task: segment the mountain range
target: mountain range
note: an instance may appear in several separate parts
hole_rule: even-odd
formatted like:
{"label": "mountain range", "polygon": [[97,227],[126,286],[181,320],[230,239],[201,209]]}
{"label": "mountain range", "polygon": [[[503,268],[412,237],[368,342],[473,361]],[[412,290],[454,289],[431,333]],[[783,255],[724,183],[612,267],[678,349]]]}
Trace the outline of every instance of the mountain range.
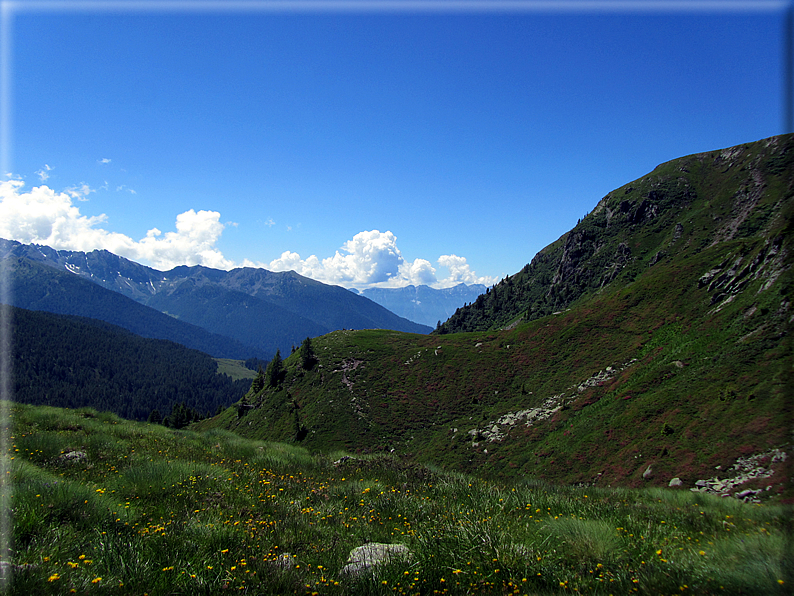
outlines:
{"label": "mountain range", "polygon": [[435,289],[425,285],[414,286],[410,285],[400,288],[370,288],[359,292],[364,296],[383,306],[398,315],[412,321],[435,327],[444,322],[454,313],[456,309],[476,300],[478,296],[486,292],[487,286],[480,284],[474,284],[468,285],[461,283],[449,288]]}
{"label": "mountain range", "polygon": [[743,490],[793,498],[790,481],[792,404],[791,399],[791,249],[794,200],[794,134],[675,159],[605,195],[575,227],[538,253],[527,265],[457,311],[430,336],[383,331],[337,331],[312,340],[315,357],[309,365],[296,354],[286,359],[280,380],[270,386],[256,386],[233,408],[198,424],[198,428],[225,428],[252,438],[297,441],[316,450],[393,451],[416,460],[484,475],[520,476],[587,485],[672,486],[727,495]]}
{"label": "mountain range", "polygon": [[242,358],[253,356],[270,358],[277,350],[287,352],[307,337],[313,337],[338,329],[382,328],[414,333],[428,333],[432,328],[400,317],[369,299],[338,286],[330,286],[290,272],[273,272],[257,268],[242,268],[226,271],[199,266],[182,266],[163,272],[134,262],[104,250],[85,252],[61,250],[0,239],[0,252],[13,287],[12,304],[22,308],[97,318],[121,326],[145,337],[173,340],[217,357]]}

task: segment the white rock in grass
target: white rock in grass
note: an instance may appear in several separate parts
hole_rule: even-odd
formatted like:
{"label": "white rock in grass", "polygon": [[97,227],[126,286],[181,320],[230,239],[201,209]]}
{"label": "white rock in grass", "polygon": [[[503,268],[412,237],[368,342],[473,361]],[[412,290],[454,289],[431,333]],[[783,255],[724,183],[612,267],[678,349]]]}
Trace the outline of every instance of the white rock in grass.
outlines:
{"label": "white rock in grass", "polygon": [[409,549],[405,545],[401,544],[370,543],[351,550],[346,565],[340,570],[340,575],[349,575],[356,576],[369,571],[379,565],[399,559],[410,559],[411,554]]}
{"label": "white rock in grass", "polygon": [[281,569],[292,569],[295,565],[294,557],[288,553],[281,553],[273,562],[274,566]]}
{"label": "white rock in grass", "polygon": [[71,452],[61,454],[59,457],[59,460],[69,462],[79,462],[87,459],[87,453],[80,451],[69,451]]}

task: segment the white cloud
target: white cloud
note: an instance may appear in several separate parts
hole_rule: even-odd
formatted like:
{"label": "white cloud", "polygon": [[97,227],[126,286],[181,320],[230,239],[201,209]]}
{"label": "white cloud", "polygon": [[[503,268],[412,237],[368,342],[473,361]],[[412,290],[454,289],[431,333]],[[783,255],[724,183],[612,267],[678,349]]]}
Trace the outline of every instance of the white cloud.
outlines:
{"label": "white cloud", "polygon": [[272,271],[295,271],[305,276],[320,281],[324,281],[324,276],[323,267],[319,259],[313,255],[303,261],[298,253],[285,251],[279,258],[272,261],[264,266]]}
{"label": "white cloud", "polygon": [[65,189],[64,192],[72,198],[76,199],[79,201],[88,201],[88,195],[91,193],[96,192],[95,190],[90,188],[88,184],[81,182],[80,184]]}
{"label": "white cloud", "polygon": [[450,275],[445,279],[440,287],[450,287],[460,283],[473,284],[483,284],[488,286],[492,285],[498,281],[496,277],[482,276],[478,276],[471,269],[465,257],[460,257],[453,254],[451,255],[442,255],[437,262],[443,267],[448,268]]}
{"label": "white cloud", "polygon": [[86,251],[101,249],[165,270],[181,265],[201,265],[228,270],[236,265],[224,257],[215,246],[224,228],[218,212],[190,210],[176,216],[176,232],[162,232],[156,228],[150,229],[142,240],[136,241],[126,235],[107,231],[99,226],[107,221],[106,215],[89,217],[82,215],[71,199],[81,200],[91,190],[85,185],[57,192],[46,186],[33,187],[28,193],[23,190],[24,184],[21,180],[0,181],[0,237],[27,243],[43,244],[58,249]]}
{"label": "white cloud", "polygon": [[328,275],[337,283],[341,284],[350,283],[354,285],[363,284],[371,285],[390,281],[392,277],[399,273],[399,266],[404,261],[396,244],[396,237],[389,231],[382,233],[377,230],[359,232],[342,246],[345,255],[337,251],[333,257],[323,259],[323,265]]}
{"label": "white cloud", "polygon": [[444,255],[438,261],[440,265],[450,269],[450,277],[438,280],[435,269],[427,259],[418,258],[411,262],[404,259],[398,247],[395,235],[391,231],[382,232],[373,230],[361,232],[345,243],[335,255],[321,260],[315,254],[303,260],[298,253],[287,251],[266,266],[273,271],[284,271],[293,270],[300,274],[323,282],[358,289],[373,287],[402,287],[408,285],[428,285],[434,287],[449,287],[462,282],[493,284],[495,279],[476,276],[464,258],[453,255]]}
{"label": "white cloud", "polygon": [[433,285],[438,283],[436,276],[436,269],[432,267],[431,263],[424,259],[418,258],[412,263],[406,261],[401,266],[400,271],[402,279],[410,280],[410,284],[415,285]]}
{"label": "white cloud", "polygon": [[83,184],[58,192],[43,184],[26,191],[22,179],[0,180],[0,237],[26,243],[43,244],[58,249],[85,251],[103,249],[164,271],[180,265],[200,265],[227,270],[238,266],[264,267],[274,271],[293,270],[307,277],[326,283],[359,289],[374,287],[402,287],[408,285],[427,285],[438,288],[449,287],[462,282],[492,285],[497,279],[477,276],[464,257],[443,254],[436,263],[450,271],[447,277],[439,278],[435,267],[426,259],[405,260],[397,245],[397,237],[390,231],[362,231],[346,242],[330,257],[321,259],[314,255],[304,259],[296,252],[286,251],[268,264],[244,260],[241,265],[225,258],[217,246],[224,229],[234,223],[220,223],[220,212],[190,209],[176,216],[175,231],[164,232],[157,228],[150,229],[143,238],[137,241],[123,234],[109,231],[101,227],[107,223],[107,215],[84,216],[74,201],[81,201],[94,190]]}
{"label": "white cloud", "polygon": [[197,211],[191,209],[178,215],[176,221],[177,232],[168,232],[163,235],[161,231],[155,228],[148,231],[146,236],[137,245],[139,254],[157,268],[165,269],[184,264],[189,265],[199,264],[218,269],[232,269],[236,264],[225,258],[215,246],[220,237],[225,226],[220,221],[220,213],[215,211]]}
{"label": "white cloud", "polygon": [[98,159],[98,163],[105,164],[107,164],[111,162],[111,159],[107,158],[103,158],[99,160]]}
{"label": "white cloud", "polygon": [[38,170],[40,171],[35,172],[39,177],[42,182],[47,180],[50,177],[49,172],[53,169],[47,164],[45,164],[42,169]]}
{"label": "white cloud", "polygon": [[91,250],[98,248],[110,248],[105,245],[124,246],[125,240],[133,242],[123,235],[111,233],[96,227],[106,221],[106,215],[90,217],[81,215],[79,209],[72,202],[72,196],[66,192],[58,193],[46,186],[35,187],[28,192],[22,192],[24,182],[17,180],[0,181],[0,237],[16,240],[21,242],[46,244],[58,249]]}

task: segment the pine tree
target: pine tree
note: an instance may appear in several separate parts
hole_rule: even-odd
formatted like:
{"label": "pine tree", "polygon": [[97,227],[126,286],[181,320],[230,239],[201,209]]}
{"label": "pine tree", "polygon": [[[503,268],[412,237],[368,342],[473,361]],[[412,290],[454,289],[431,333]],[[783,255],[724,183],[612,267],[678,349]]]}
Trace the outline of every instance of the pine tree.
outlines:
{"label": "pine tree", "polygon": [[307,337],[303,342],[300,348],[301,365],[303,369],[308,370],[312,368],[316,360],[310,338]]}
{"label": "pine tree", "polygon": [[280,355],[280,350],[277,351],[273,358],[268,365],[265,374],[265,379],[268,387],[277,387],[281,379],[282,367],[282,359]]}
{"label": "pine tree", "polygon": [[172,408],[171,414],[169,418],[170,419],[171,427],[176,429],[180,429],[187,425],[190,421],[190,412],[184,403],[176,403]]}
{"label": "pine tree", "polygon": [[257,375],[252,382],[250,391],[254,394],[259,393],[265,386],[265,373],[260,364],[258,370]]}

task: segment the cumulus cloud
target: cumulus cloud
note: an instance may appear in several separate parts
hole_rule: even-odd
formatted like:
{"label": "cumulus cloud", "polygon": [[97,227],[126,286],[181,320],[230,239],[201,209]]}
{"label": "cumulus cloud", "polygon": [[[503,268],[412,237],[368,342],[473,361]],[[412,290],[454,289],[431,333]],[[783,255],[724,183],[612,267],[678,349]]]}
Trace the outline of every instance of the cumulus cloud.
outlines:
{"label": "cumulus cloud", "polygon": [[332,256],[321,259],[314,254],[304,259],[296,252],[286,251],[268,264],[245,260],[240,265],[226,258],[216,246],[226,226],[235,226],[233,222],[221,223],[220,212],[190,209],[176,216],[175,231],[164,232],[152,227],[141,240],[106,230],[107,215],[84,216],[75,201],[83,201],[93,190],[84,183],[58,192],[43,184],[26,191],[22,179],[0,180],[0,237],[30,244],[43,244],[59,250],[87,251],[105,249],[118,255],[165,270],[181,265],[199,265],[228,270],[238,266],[264,267],[274,271],[293,270],[307,277],[326,283],[359,289],[374,287],[402,287],[408,285],[427,285],[438,288],[453,286],[462,282],[492,285],[497,279],[477,276],[465,259],[456,255],[442,255],[436,263],[449,271],[449,276],[441,277],[430,261],[420,258],[410,261],[404,258],[391,231],[362,231],[346,242]]}
{"label": "cumulus cloud", "polygon": [[0,182],[0,237],[27,243],[43,244],[58,249],[86,251],[104,249],[136,261],[147,263],[156,268],[166,270],[179,265],[201,265],[223,269],[234,268],[234,263],[225,258],[215,246],[224,228],[218,212],[189,210],[176,217],[176,231],[164,233],[156,228],[149,230],[143,239],[136,241],[123,234],[111,232],[99,227],[107,221],[105,214],[90,217],[81,214],[73,199],[82,200],[88,192],[93,192],[85,184],[58,193],[46,186],[37,186],[26,192],[22,180],[7,180]]}
{"label": "cumulus cloud", "polygon": [[400,273],[402,279],[411,280],[411,285],[432,285],[437,283],[436,270],[429,261],[420,258],[416,258],[413,263],[406,261],[400,265]]}
{"label": "cumulus cloud", "polygon": [[111,162],[111,159],[107,158],[103,158],[98,160],[98,162],[101,164],[107,164]]}
{"label": "cumulus cloud", "polygon": [[359,232],[352,239],[345,242],[342,248],[343,253],[337,251],[334,256],[323,260],[323,265],[327,272],[334,278],[337,283],[370,284],[376,284],[388,281],[399,272],[399,267],[403,260],[402,256],[396,245],[396,237],[389,231],[382,233],[377,230]]}
{"label": "cumulus cloud", "polygon": [[298,253],[288,251],[269,263],[268,268],[274,271],[284,271],[293,270],[304,276],[327,283],[360,289],[372,287],[402,287],[408,285],[427,285],[439,288],[452,286],[462,282],[492,284],[496,281],[487,277],[478,277],[470,268],[465,258],[452,255],[444,255],[437,262],[450,270],[450,277],[438,279],[436,270],[428,260],[419,258],[412,262],[405,259],[397,246],[396,236],[390,231],[383,232],[373,230],[359,233],[345,243],[335,255],[321,260],[315,254],[303,260]]}
{"label": "cumulus cloud", "polygon": [[478,276],[471,269],[465,257],[461,257],[454,255],[442,255],[438,260],[439,265],[448,269],[450,274],[444,281],[444,287],[450,287],[459,283],[493,285],[497,280],[491,277],[482,277]]}
{"label": "cumulus cloud", "polygon": [[220,269],[230,269],[234,267],[234,263],[223,256],[219,249],[214,247],[220,237],[225,226],[220,221],[220,213],[215,211],[196,210],[191,209],[178,215],[176,219],[176,232],[168,232],[164,234],[155,228],[147,232],[147,236],[138,243],[141,252],[148,261],[171,267],[181,264],[193,265],[198,264]]}

